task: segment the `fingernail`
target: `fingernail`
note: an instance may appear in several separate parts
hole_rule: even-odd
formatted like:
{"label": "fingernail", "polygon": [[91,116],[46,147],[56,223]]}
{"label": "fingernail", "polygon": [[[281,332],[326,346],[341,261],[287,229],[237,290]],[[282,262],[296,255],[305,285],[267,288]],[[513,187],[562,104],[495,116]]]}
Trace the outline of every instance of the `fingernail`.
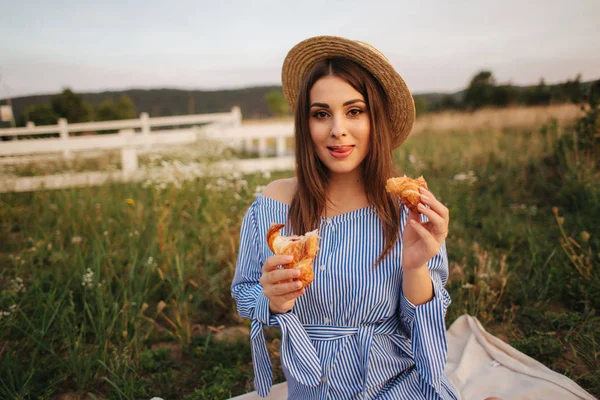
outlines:
{"label": "fingernail", "polygon": [[290,255],[286,256],[285,255],[284,260],[289,262],[293,261],[293,256],[288,256]]}
{"label": "fingernail", "polygon": [[419,189],[421,192],[422,193],[428,193],[428,190],[423,187],[419,187]]}
{"label": "fingernail", "polygon": [[296,288],[299,289],[302,287],[302,283],[300,282],[296,282],[295,285]]}
{"label": "fingernail", "polygon": [[294,278],[295,277],[299,277],[301,273],[300,272],[299,270],[293,270],[292,274]]}
{"label": "fingernail", "polygon": [[420,195],[421,201],[428,201],[429,199],[429,197],[425,195],[421,195],[421,197]]}
{"label": "fingernail", "polygon": [[425,206],[421,203],[419,203],[417,207],[419,210],[425,210]]}

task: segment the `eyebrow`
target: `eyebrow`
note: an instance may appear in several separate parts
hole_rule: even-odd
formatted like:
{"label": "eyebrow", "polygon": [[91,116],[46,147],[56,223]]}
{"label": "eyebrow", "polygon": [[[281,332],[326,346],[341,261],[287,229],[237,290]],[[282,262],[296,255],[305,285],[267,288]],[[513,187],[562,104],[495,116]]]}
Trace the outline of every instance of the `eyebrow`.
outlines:
{"label": "eyebrow", "polygon": [[[366,103],[364,100],[360,99],[351,99],[353,100],[349,100],[343,103],[343,106],[345,106],[359,102]],[[330,108],[328,104],[316,102],[310,105],[312,106],[309,107],[315,107]]]}

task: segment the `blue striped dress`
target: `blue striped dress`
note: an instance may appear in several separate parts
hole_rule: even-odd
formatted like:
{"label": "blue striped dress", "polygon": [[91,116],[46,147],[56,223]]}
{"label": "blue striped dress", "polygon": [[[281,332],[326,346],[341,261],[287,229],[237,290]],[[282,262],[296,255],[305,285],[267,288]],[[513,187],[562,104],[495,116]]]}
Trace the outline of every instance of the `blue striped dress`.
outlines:
{"label": "blue striped dress", "polygon": [[[231,290],[240,317],[251,319],[251,343],[256,389],[261,398],[267,396],[272,385],[273,375],[264,333],[264,326],[278,326],[281,331],[281,358],[283,373],[288,381],[288,399],[458,399],[455,390],[443,372],[447,353],[445,317],[450,298],[444,286],[448,277],[448,265],[445,244],[428,264],[434,288],[434,299],[416,307],[402,294],[401,239],[383,262],[373,267],[384,245],[382,226],[374,208],[366,207],[329,218],[321,218],[319,230],[319,251],[314,261],[314,281],[296,301],[292,310],[284,314],[271,314],[268,301],[259,282],[262,266],[267,258],[272,255],[266,241],[266,232],[272,223],[287,223],[289,205],[261,195],[250,206],[242,223],[237,264]],[[401,205],[401,228],[405,226],[408,209]],[[292,235],[287,225],[281,235]]]}

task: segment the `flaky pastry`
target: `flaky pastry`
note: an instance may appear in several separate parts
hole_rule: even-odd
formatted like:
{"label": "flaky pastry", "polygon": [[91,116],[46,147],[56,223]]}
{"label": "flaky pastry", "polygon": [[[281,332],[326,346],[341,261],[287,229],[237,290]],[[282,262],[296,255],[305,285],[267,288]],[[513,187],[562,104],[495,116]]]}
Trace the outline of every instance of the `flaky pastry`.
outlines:
{"label": "flaky pastry", "polygon": [[301,236],[281,236],[280,231],[286,225],[282,224],[273,224],[269,229],[267,233],[267,242],[269,247],[274,254],[279,255],[288,255],[293,256],[293,262],[282,266],[287,269],[295,268],[300,270],[301,274],[298,280],[302,282],[305,288],[314,280],[313,260],[318,250],[318,230],[311,231]]}
{"label": "flaky pastry", "polygon": [[405,205],[414,212],[418,212],[417,207],[420,201],[420,197],[419,186],[428,189],[427,183],[422,175],[416,179],[410,178],[406,176],[388,179],[386,183],[386,191],[397,194]]}

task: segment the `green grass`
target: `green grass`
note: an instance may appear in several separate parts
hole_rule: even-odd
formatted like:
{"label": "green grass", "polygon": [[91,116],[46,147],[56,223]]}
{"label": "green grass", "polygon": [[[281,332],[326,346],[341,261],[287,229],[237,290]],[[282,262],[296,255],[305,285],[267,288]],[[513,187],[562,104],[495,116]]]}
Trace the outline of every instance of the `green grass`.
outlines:
{"label": "green grass", "polygon": [[[0,195],[0,399],[50,399],[65,393],[108,399],[132,399],[159,396],[170,399],[222,399],[253,390],[249,341],[217,341],[216,333],[229,326],[249,326],[248,321],[239,321],[228,289],[234,272],[241,219],[254,197],[255,188],[291,172],[271,175],[232,176],[222,180],[195,179],[176,186],[168,183],[164,189],[136,184]],[[447,287],[453,300],[448,313],[448,326],[463,313],[475,314],[490,332],[555,370],[570,377],[597,397],[600,391],[600,319],[596,313],[600,306],[600,175],[596,166],[580,162],[584,157],[560,138],[567,137],[554,126],[531,132],[425,133],[412,137],[394,155],[402,173],[425,176],[432,191],[450,208],[451,222],[448,246],[451,274]],[[270,330],[269,339],[273,362],[277,366],[278,332]],[[284,379],[278,369],[275,381]]]}

